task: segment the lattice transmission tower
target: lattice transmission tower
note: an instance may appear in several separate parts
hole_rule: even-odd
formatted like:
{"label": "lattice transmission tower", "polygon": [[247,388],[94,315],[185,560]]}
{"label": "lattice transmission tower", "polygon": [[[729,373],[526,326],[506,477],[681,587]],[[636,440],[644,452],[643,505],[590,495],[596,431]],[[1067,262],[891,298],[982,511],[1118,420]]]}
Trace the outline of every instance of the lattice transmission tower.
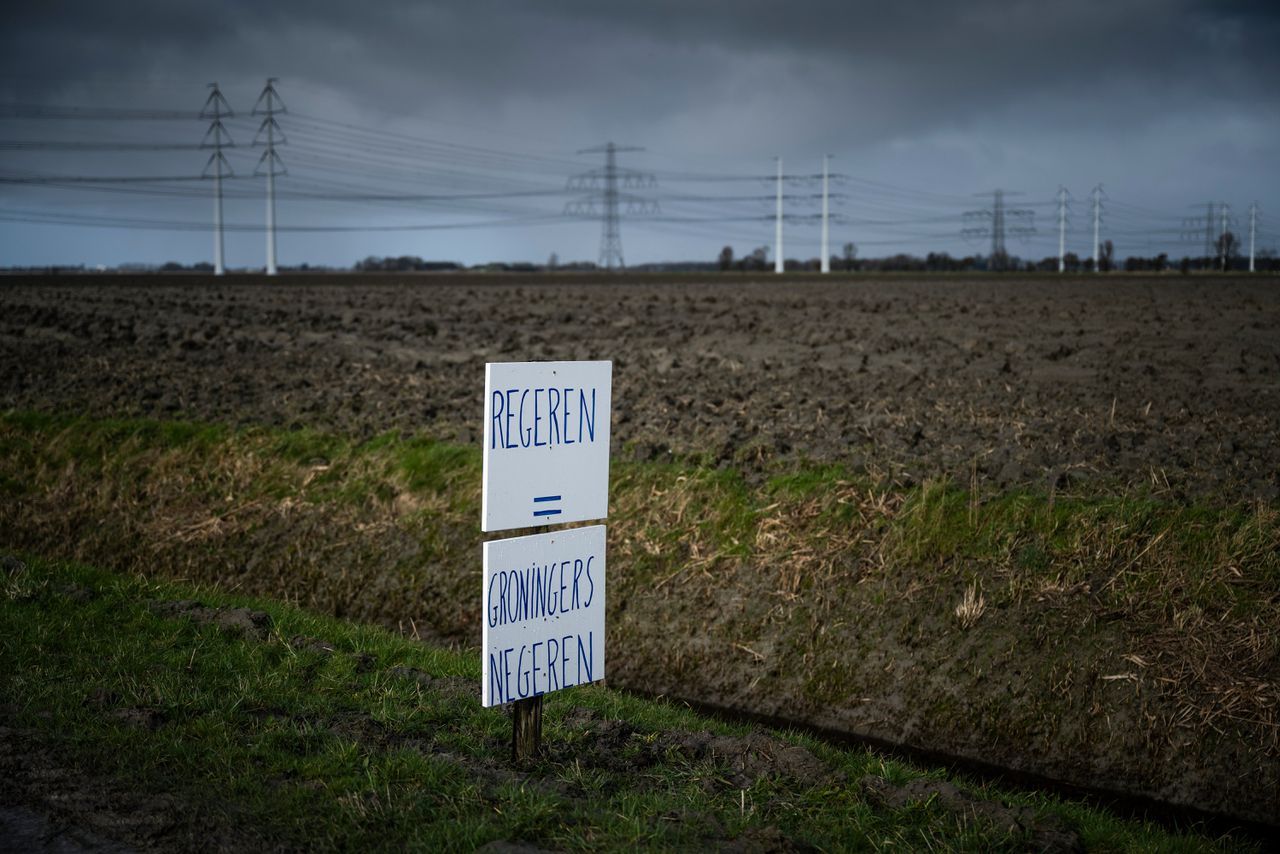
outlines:
{"label": "lattice transmission tower", "polygon": [[1067,226],[1069,221],[1070,193],[1064,186],[1060,186],[1057,194],[1058,206],[1059,241],[1058,254],[1058,273],[1065,273],[1065,251]]}
{"label": "lattice transmission tower", "polygon": [[276,252],[275,205],[275,175],[288,174],[274,147],[288,142],[274,115],[288,111],[274,88],[277,78],[269,78],[250,115],[262,115],[263,119],[253,142],[256,147],[265,133],[265,148],[255,169],[255,176],[265,175],[267,186],[266,224],[267,228],[267,275],[277,275]]}
{"label": "lattice transmission tower", "polygon": [[1186,242],[1197,242],[1203,239],[1203,263],[1206,268],[1217,266],[1225,271],[1229,266],[1234,237],[1230,228],[1237,222],[1230,212],[1230,205],[1225,202],[1211,202],[1205,202],[1205,212],[1203,216],[1185,217],[1183,223],[1182,240]]}
{"label": "lattice transmission tower", "polygon": [[220,276],[225,273],[224,253],[222,180],[225,168],[227,177],[232,177],[234,172],[222,152],[223,147],[234,147],[234,143],[222,122],[223,117],[233,117],[234,113],[220,91],[218,83],[210,83],[211,92],[200,114],[201,118],[210,119],[210,125],[201,146],[213,149],[201,177],[209,178],[211,169],[214,183],[214,274]]}
{"label": "lattice transmission tower", "polygon": [[608,270],[623,269],[625,265],[621,239],[620,221],[624,211],[626,215],[657,215],[660,211],[658,203],[626,191],[655,188],[657,184],[654,174],[617,166],[617,154],[621,152],[640,152],[643,148],[632,146],[620,146],[608,141],[605,145],[579,150],[579,154],[605,153],[604,169],[595,169],[568,178],[567,190],[571,192],[588,192],[584,196],[568,201],[565,206],[565,215],[594,218],[601,216],[602,230],[599,260],[600,266]]}
{"label": "lattice transmission tower", "polygon": [[1255,254],[1258,206],[1256,201],[1250,205],[1250,235],[1249,264],[1248,269],[1250,273],[1255,272]]}
{"label": "lattice transmission tower", "polygon": [[992,208],[965,212],[963,216],[967,224],[962,230],[962,236],[967,239],[991,238],[991,268],[995,270],[1006,270],[1009,261],[1006,246],[1006,236],[1025,238],[1035,234],[1034,211],[1023,208],[1007,208],[1004,201],[1005,195],[1017,195],[997,189],[989,193],[979,193],[980,196],[991,195],[993,199]]}

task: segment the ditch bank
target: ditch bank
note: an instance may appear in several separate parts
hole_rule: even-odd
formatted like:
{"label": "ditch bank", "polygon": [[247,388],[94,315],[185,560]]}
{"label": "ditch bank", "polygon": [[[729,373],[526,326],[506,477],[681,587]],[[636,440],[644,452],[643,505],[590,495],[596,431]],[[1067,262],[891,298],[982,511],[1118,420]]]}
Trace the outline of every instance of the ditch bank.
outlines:
{"label": "ditch bank", "polygon": [[[733,471],[621,459],[613,466],[608,627],[609,683],[803,724],[1243,820],[1276,824],[1280,799],[1280,510],[1266,503],[1212,506],[1171,501],[1158,495],[974,494],[943,482],[896,489],[872,485],[836,467],[789,467],[753,483]],[[465,648],[479,642],[478,454],[475,449],[391,435],[360,442],[332,434],[9,414],[0,419],[0,525],[7,548],[96,563],[118,571],[196,581],[276,598]]]}
{"label": "ditch bank", "polygon": [[880,753],[837,746],[802,734],[716,720],[671,703],[652,703],[595,685],[546,697],[544,751],[520,764],[510,762],[510,716],[475,703],[480,670],[474,653],[449,652],[364,625],[322,617],[272,601],[13,556],[0,556],[0,661],[9,677],[0,686],[0,804],[17,804],[24,828],[7,824],[15,810],[0,808],[0,847],[147,851],[232,850],[699,850],[773,852],[884,848],[1036,852],[1127,851],[1245,852],[1258,850],[1257,841],[1192,825],[1174,832],[1043,793],[1015,792],[933,770],[928,774]]}

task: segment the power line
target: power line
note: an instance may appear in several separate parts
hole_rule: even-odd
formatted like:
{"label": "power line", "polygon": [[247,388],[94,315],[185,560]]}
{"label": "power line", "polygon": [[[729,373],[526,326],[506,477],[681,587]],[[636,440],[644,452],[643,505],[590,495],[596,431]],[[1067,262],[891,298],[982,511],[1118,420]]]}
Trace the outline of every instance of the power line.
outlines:
{"label": "power line", "polygon": [[[206,222],[201,221],[112,216],[13,209],[0,209],[0,219],[13,222],[127,229],[206,232],[209,227]],[[279,225],[277,230],[295,233],[342,233],[431,231],[563,223],[565,219],[557,213],[471,222],[421,223],[403,223],[372,225]],[[248,223],[224,223],[224,230],[234,232],[260,232],[263,225]]]}
{"label": "power line", "polygon": [[91,142],[36,140],[0,140],[0,150],[13,151],[73,151],[77,152],[96,151],[136,152],[141,151],[180,151],[201,149],[203,145],[191,143],[138,143],[99,141]]}
{"label": "power line", "polygon": [[[480,218],[502,217],[501,222],[567,222],[587,217],[602,221],[601,264],[622,266],[620,220],[625,215],[653,228],[678,227],[682,233],[732,236],[760,230],[746,239],[763,243],[764,224],[772,219],[776,231],[791,225],[796,245],[815,245],[828,258],[831,222],[867,231],[863,245],[914,245],[947,238],[937,226],[954,220],[968,198],[866,178],[832,174],[826,157],[819,173],[759,175],[672,169],[649,174],[623,168],[614,161],[614,195],[610,203],[608,156],[604,168],[570,178],[569,189],[587,191],[554,214],[540,200],[562,194],[568,158],[463,144],[404,133],[386,133],[314,116],[289,113],[290,174],[278,155],[285,138],[279,115],[286,111],[271,80],[254,106],[255,144],[267,146],[254,169],[230,138],[253,133],[248,118],[235,118],[228,106],[207,104],[202,112],[0,104],[0,116],[32,124],[32,133],[8,133],[0,148],[35,158],[71,153],[120,152],[123,156],[173,152],[174,158],[152,157],[158,174],[82,175],[23,171],[8,163],[0,182],[16,194],[43,189],[61,190],[63,194],[108,193],[118,204],[168,199],[175,205],[207,194],[189,182],[213,179],[215,264],[222,253],[218,222],[226,200],[261,198],[241,181],[267,177],[268,266],[274,266],[276,230],[276,206],[295,202],[388,208],[455,213],[466,221],[444,223],[448,227],[478,227]],[[1002,192],[987,211],[975,211],[998,265],[1008,256],[1007,238],[1019,235],[1049,255],[1052,237],[1035,235],[1032,211],[1053,208],[1058,218],[1058,267],[1063,270],[1070,200],[1035,199],[1010,209]],[[1107,234],[1154,250],[1178,241],[1178,215],[1110,199],[1105,214],[1119,218]],[[1205,263],[1230,264],[1230,208],[1215,201],[1194,225],[1205,244]],[[128,138],[127,132],[154,122],[202,119],[210,126],[200,145],[185,140]],[[172,220],[132,218],[127,215],[76,221],[45,212],[42,221],[109,227],[114,220],[138,228],[167,226]],[[176,157],[199,147],[211,156],[200,174],[179,174]],[[1255,255],[1257,239],[1273,240],[1250,208],[1250,255]],[[345,222],[314,226],[315,230],[368,230],[353,216]],[[62,139],[41,138],[39,122],[61,123]],[[743,182],[775,183],[766,196],[731,184]],[[1095,256],[1099,261],[1102,204],[1095,203]],[[857,188],[852,199],[830,191],[832,182]],[[428,226],[429,222],[387,227],[389,231]],[[807,186],[821,188],[821,193],[787,192]],[[653,190],[659,177],[674,190]],[[773,215],[754,208],[772,203]],[[71,195],[74,204],[90,197]],[[776,250],[775,265],[786,255]]]}
{"label": "power line", "polygon": [[183,110],[145,110],[98,107],[9,104],[0,104],[0,118],[11,119],[56,120],[160,121],[178,120],[187,121],[198,120],[202,118],[201,114]]}

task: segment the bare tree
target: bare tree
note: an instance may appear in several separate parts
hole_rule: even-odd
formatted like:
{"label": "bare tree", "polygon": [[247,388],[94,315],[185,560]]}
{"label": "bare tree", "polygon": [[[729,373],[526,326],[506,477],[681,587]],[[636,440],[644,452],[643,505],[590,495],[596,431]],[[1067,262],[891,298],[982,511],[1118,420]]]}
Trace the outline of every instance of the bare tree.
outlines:
{"label": "bare tree", "polygon": [[857,248],[855,243],[851,242],[846,242],[843,246],[843,258],[844,270],[848,272],[854,270],[857,254]]}
{"label": "bare tree", "polygon": [[728,271],[733,267],[734,253],[731,246],[725,245],[718,255],[719,270],[724,271]]}
{"label": "bare tree", "polygon": [[1102,272],[1107,272],[1112,270],[1114,266],[1114,246],[1112,241],[1108,239],[1101,244],[1099,264],[1099,270]]}
{"label": "bare tree", "polygon": [[1216,241],[1216,248],[1221,268],[1224,272],[1229,269],[1232,261],[1239,252],[1239,241],[1232,231],[1224,231]]}

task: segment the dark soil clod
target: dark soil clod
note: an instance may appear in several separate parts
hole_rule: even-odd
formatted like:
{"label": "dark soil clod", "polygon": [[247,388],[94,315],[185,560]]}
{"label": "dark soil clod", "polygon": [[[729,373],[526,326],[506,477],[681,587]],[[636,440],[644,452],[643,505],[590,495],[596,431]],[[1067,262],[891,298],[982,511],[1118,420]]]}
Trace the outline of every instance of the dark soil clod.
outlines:
{"label": "dark soil clod", "polygon": [[632,742],[637,730],[625,721],[602,718],[589,709],[575,707],[563,719],[564,726],[583,732],[583,738],[560,758],[606,768],[626,768],[654,764],[673,749],[694,761],[709,760],[727,767],[726,779],[736,788],[747,788],[764,777],[784,777],[806,787],[829,785],[842,780],[842,774],[825,763],[808,750],[758,732],[742,737],[717,735],[707,731],[693,732],[672,731],[659,733],[653,739],[645,739],[638,756],[623,752]]}
{"label": "dark soil clod", "polygon": [[194,600],[183,600],[174,602],[154,602],[149,605],[153,613],[166,618],[184,618],[201,625],[213,625],[225,631],[258,640],[264,640],[269,637],[273,627],[271,617],[267,613],[246,608],[213,608]]}
{"label": "dark soil clod", "polygon": [[336,651],[336,647],[327,641],[309,636],[298,635],[290,638],[289,645],[295,652],[308,652],[315,653],[327,658]]}

